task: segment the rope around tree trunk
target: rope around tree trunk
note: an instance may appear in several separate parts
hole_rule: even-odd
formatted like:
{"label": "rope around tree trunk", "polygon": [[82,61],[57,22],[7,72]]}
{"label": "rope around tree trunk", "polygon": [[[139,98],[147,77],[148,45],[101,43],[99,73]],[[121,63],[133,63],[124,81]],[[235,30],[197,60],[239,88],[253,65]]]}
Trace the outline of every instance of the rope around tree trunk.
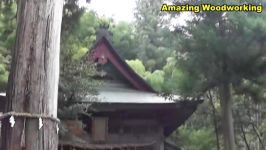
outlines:
{"label": "rope around tree trunk", "polygon": [[31,118],[38,118],[36,119],[40,118],[45,119],[49,119],[58,123],[60,123],[60,120],[57,118],[50,116],[42,114],[27,113],[25,112],[12,112],[14,111],[10,112],[4,113],[0,115],[0,120],[1,120],[7,117],[12,116],[18,117]]}

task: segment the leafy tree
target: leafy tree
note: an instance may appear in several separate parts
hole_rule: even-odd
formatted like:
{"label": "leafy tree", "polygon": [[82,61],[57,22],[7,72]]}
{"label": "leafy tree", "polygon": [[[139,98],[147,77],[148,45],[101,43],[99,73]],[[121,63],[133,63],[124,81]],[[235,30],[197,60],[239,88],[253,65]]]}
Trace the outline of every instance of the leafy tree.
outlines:
{"label": "leafy tree", "polygon": [[138,44],[139,42],[137,39],[137,35],[135,31],[134,26],[126,22],[120,22],[116,25],[115,25],[111,28],[112,36],[112,43],[113,45],[116,49],[119,55],[124,59],[133,59],[137,58],[137,54],[139,50]]}
{"label": "leafy tree", "polygon": [[183,97],[191,96],[191,92],[192,93],[197,90],[198,87],[194,85],[199,85],[201,81],[199,79],[197,75],[188,75],[188,73],[178,67],[177,66],[177,59],[173,56],[167,58],[167,62],[165,66],[164,65],[163,70],[165,74],[165,81],[162,86],[163,86],[163,92],[167,93],[178,94],[182,94]]}
{"label": "leafy tree", "polygon": [[166,58],[173,54],[175,47],[177,46],[178,40],[173,41],[172,39],[177,37],[177,35],[169,29],[169,20],[165,19],[165,15],[160,10],[161,5],[163,2],[162,0],[158,0],[154,1],[150,0],[138,0],[136,4],[136,13],[135,11],[136,24],[135,26],[138,40],[140,41],[138,47],[139,49],[137,57],[142,60],[148,71],[154,71],[155,69],[162,68],[166,63]]}
{"label": "leafy tree", "polygon": [[[81,17],[85,12],[85,8],[83,6],[79,6],[79,0],[64,0],[63,14],[62,23],[62,32],[63,36],[66,32],[71,32],[72,29],[76,27]],[[91,0],[86,0],[87,3],[91,2],[89,1]]]}
{"label": "leafy tree", "polygon": [[61,65],[60,67],[61,71],[60,75],[59,92],[59,117],[64,118],[72,119],[77,117],[77,114],[83,110],[79,104],[86,96],[90,94],[92,95],[97,94],[96,89],[99,83],[95,80],[93,80],[93,76],[95,72],[95,69],[93,65],[89,63],[86,57],[89,51],[89,48],[91,48],[95,42],[96,38],[96,31],[100,23],[100,20],[94,12],[84,12],[76,23],[70,31],[64,31],[64,35],[61,40]]}
{"label": "leafy tree", "polygon": [[180,129],[178,135],[183,138],[179,140],[181,141],[180,142],[186,150],[196,150],[194,149],[201,150],[215,150],[215,140],[214,135],[212,129],[209,128],[195,129],[188,128],[184,126]]}
{"label": "leafy tree", "polygon": [[7,0],[5,1],[1,1],[0,4],[0,91],[5,91],[8,77],[8,71],[10,59],[10,55],[12,46],[14,43],[15,39],[16,19],[16,5],[15,1],[11,0]]}
{"label": "leafy tree", "polygon": [[133,70],[144,79],[157,91],[159,92],[163,90],[164,76],[164,72],[161,70],[156,70],[153,72],[146,71],[145,67],[142,62],[138,59],[134,60],[126,60],[126,61]]}
{"label": "leafy tree", "polygon": [[138,59],[134,60],[126,60],[126,63],[139,75],[143,78],[145,78],[146,74],[146,70],[145,67],[142,62]]}
{"label": "leafy tree", "polygon": [[[233,89],[238,89],[235,87],[242,87],[243,83],[249,81],[258,85],[263,83],[258,81],[259,77],[264,74],[263,68],[265,67],[265,45],[264,45],[266,34],[265,35],[266,27],[264,21],[266,16],[265,13],[260,14],[246,13],[241,13],[205,12],[200,14],[200,20],[197,15],[192,21],[188,22],[188,26],[184,28],[184,38],[182,44],[182,51],[180,51],[179,60],[178,64],[187,75],[192,76],[197,75],[197,78],[201,80],[197,93],[204,93],[208,90],[217,87],[219,90],[220,100],[222,111],[222,124],[223,122],[225,149],[228,150],[232,150],[236,149],[235,145],[232,112],[232,95]],[[250,91],[246,88],[246,94]]]}

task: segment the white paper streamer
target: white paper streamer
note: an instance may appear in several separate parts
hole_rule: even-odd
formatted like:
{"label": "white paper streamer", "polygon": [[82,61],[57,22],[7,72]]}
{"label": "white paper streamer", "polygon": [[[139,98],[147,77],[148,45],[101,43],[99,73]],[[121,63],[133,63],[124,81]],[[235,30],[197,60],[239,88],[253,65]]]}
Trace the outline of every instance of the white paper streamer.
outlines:
{"label": "white paper streamer", "polygon": [[14,116],[11,116],[9,120],[10,123],[12,128],[13,128],[15,124],[15,120]]}
{"label": "white paper streamer", "polygon": [[42,118],[39,118],[39,130],[42,128],[43,124]]}
{"label": "white paper streamer", "polygon": [[57,135],[59,131],[59,127],[57,123],[56,125],[56,129]]}

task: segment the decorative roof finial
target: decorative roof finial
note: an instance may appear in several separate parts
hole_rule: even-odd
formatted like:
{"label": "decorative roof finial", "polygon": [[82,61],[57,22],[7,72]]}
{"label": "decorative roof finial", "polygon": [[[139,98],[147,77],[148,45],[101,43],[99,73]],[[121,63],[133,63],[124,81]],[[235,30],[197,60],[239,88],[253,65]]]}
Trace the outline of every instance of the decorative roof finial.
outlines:
{"label": "decorative roof finial", "polygon": [[110,43],[112,36],[112,34],[109,30],[110,25],[110,21],[106,20],[102,20],[100,23],[99,28],[96,32],[96,42],[97,42],[103,37],[105,37]]}

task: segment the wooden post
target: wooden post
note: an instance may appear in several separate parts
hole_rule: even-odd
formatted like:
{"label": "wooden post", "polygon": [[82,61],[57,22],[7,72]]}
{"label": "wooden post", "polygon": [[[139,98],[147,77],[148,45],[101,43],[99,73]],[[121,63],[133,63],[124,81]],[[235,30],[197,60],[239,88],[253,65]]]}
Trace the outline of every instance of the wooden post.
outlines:
{"label": "wooden post", "polygon": [[157,138],[157,140],[155,144],[154,142],[153,149],[154,150],[164,150],[164,136],[163,132],[164,132],[162,127],[160,127],[158,131]]}
{"label": "wooden post", "polygon": [[[12,60],[7,93],[7,104],[4,112],[14,111],[19,113],[24,112],[35,114],[41,114],[56,118],[57,116],[57,98],[58,90],[59,68],[60,38],[62,14],[63,0],[18,0],[17,21],[17,34],[15,46],[12,52]],[[2,150],[57,150],[58,146],[57,123],[49,119],[43,119],[43,127],[39,130],[38,118],[26,118],[14,116],[15,120],[15,124],[13,128],[10,126],[9,117],[4,120],[2,133],[3,145]]]}

